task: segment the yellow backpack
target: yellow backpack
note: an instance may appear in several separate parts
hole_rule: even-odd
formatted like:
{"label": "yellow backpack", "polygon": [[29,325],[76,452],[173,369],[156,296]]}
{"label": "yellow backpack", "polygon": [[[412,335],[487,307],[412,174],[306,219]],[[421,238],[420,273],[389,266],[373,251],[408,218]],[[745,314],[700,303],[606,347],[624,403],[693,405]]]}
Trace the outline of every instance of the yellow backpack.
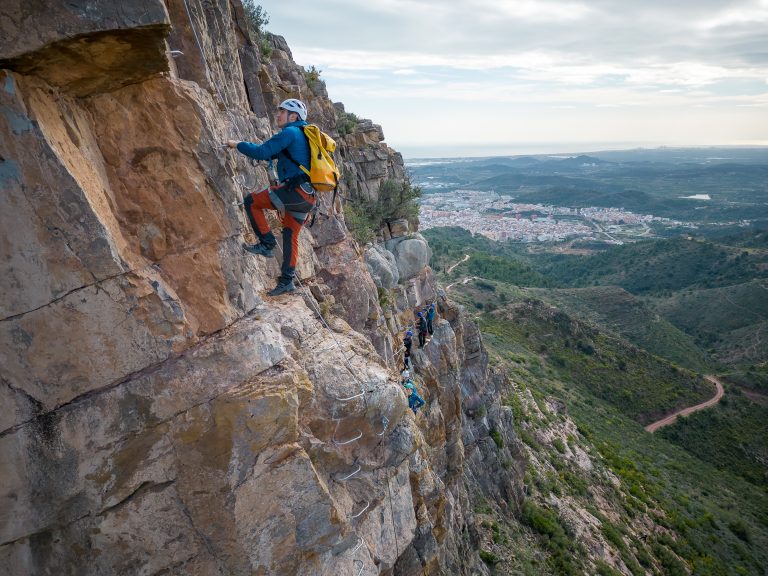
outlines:
{"label": "yellow backpack", "polygon": [[340,172],[335,163],[332,154],[336,148],[336,143],[332,138],[323,132],[316,125],[308,124],[301,127],[309,143],[311,161],[309,169],[302,165],[297,163],[299,167],[310,179],[310,183],[315,190],[320,192],[335,191],[337,187]]}

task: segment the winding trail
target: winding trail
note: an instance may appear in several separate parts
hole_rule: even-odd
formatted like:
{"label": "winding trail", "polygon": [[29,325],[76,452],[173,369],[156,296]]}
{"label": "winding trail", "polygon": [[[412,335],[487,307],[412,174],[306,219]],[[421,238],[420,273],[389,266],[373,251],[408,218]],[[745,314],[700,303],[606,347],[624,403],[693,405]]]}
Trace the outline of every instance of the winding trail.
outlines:
{"label": "winding trail", "polygon": [[675,422],[678,416],[686,416],[690,414],[710,407],[718,403],[724,394],[722,383],[714,376],[708,374],[705,378],[716,385],[716,393],[714,397],[702,403],[682,409],[664,418],[646,426],[645,430],[652,433],[660,428],[671,424]]}
{"label": "winding trail", "polygon": [[447,269],[446,273],[449,273],[460,264],[467,261],[470,257],[470,255],[469,254],[465,254],[464,258],[453,265]]}
{"label": "winding trail", "polygon": [[453,286],[457,284],[466,284],[470,281],[474,279],[475,279],[479,278],[475,276],[472,276],[468,277],[464,277],[462,280],[449,284],[445,289],[446,292]]}

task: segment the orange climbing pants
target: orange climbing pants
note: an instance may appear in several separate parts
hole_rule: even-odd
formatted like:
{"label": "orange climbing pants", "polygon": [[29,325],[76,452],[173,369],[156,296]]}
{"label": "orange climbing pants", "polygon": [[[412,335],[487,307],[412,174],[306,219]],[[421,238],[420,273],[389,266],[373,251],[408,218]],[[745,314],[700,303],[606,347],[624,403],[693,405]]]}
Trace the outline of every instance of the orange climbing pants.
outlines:
{"label": "orange climbing pants", "polygon": [[282,276],[285,280],[293,279],[298,257],[298,244],[300,232],[307,214],[313,209],[315,202],[315,196],[310,185],[305,183],[300,185],[285,183],[278,186],[273,186],[251,194],[246,198],[244,203],[251,227],[261,243],[267,248],[274,248],[277,242],[269,227],[264,210],[271,209],[282,212],[283,240],[283,253]]}

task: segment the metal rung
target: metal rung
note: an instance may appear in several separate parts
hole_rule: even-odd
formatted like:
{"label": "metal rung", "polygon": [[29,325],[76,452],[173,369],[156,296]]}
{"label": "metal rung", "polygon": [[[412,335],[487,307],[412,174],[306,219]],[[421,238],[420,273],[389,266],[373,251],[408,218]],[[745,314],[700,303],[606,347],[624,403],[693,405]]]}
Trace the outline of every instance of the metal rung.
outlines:
{"label": "metal rung", "polygon": [[364,566],[363,562],[359,560],[353,560],[353,565],[357,565],[358,564],[360,565],[360,569],[355,576],[361,576],[362,572],[363,572]]}
{"label": "metal rung", "polygon": [[362,430],[361,432],[358,428],[358,435],[353,438],[350,439],[342,442],[337,441],[335,438],[335,432],[334,435],[334,440],[333,438],[334,443],[338,446],[349,444],[361,438],[363,435]]}
{"label": "metal rung", "polygon": [[360,516],[368,509],[370,505],[370,501],[366,501],[365,505],[358,513],[351,516],[350,515],[350,519],[354,519]]}
{"label": "metal rung", "polygon": [[382,420],[383,429],[381,433],[377,433],[377,436],[383,436],[386,432],[388,427],[389,421],[387,417],[383,417]]}
{"label": "metal rung", "polygon": [[351,473],[343,478],[340,478],[339,481],[345,481],[351,478],[361,471],[361,467],[362,466],[358,465],[356,470]]}
{"label": "metal rung", "polygon": [[356,546],[352,551],[352,554],[356,553],[362,546],[363,544],[363,539],[362,537],[358,537],[358,542]]}
{"label": "metal rung", "polygon": [[345,398],[334,397],[336,401],[342,402],[346,402],[359,397],[363,396],[365,394],[365,390],[355,395]]}
{"label": "metal rung", "polygon": [[[242,175],[235,175],[233,178],[234,182],[243,188],[250,189],[254,187],[251,180]],[[255,185],[255,178],[253,182]]]}

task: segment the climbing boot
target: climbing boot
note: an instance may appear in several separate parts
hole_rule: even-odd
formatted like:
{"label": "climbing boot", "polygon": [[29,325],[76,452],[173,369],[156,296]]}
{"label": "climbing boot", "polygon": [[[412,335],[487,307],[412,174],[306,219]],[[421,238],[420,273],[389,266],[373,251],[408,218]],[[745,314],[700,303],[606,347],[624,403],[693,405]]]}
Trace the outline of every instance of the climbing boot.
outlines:
{"label": "climbing boot", "polygon": [[243,248],[248,252],[252,254],[259,255],[269,258],[274,257],[274,248],[267,247],[262,243],[258,243],[250,245],[248,244],[243,244]]}
{"label": "climbing boot", "polygon": [[284,281],[280,280],[275,288],[268,293],[269,296],[277,296],[283,294],[292,292],[296,290],[293,280]]}

